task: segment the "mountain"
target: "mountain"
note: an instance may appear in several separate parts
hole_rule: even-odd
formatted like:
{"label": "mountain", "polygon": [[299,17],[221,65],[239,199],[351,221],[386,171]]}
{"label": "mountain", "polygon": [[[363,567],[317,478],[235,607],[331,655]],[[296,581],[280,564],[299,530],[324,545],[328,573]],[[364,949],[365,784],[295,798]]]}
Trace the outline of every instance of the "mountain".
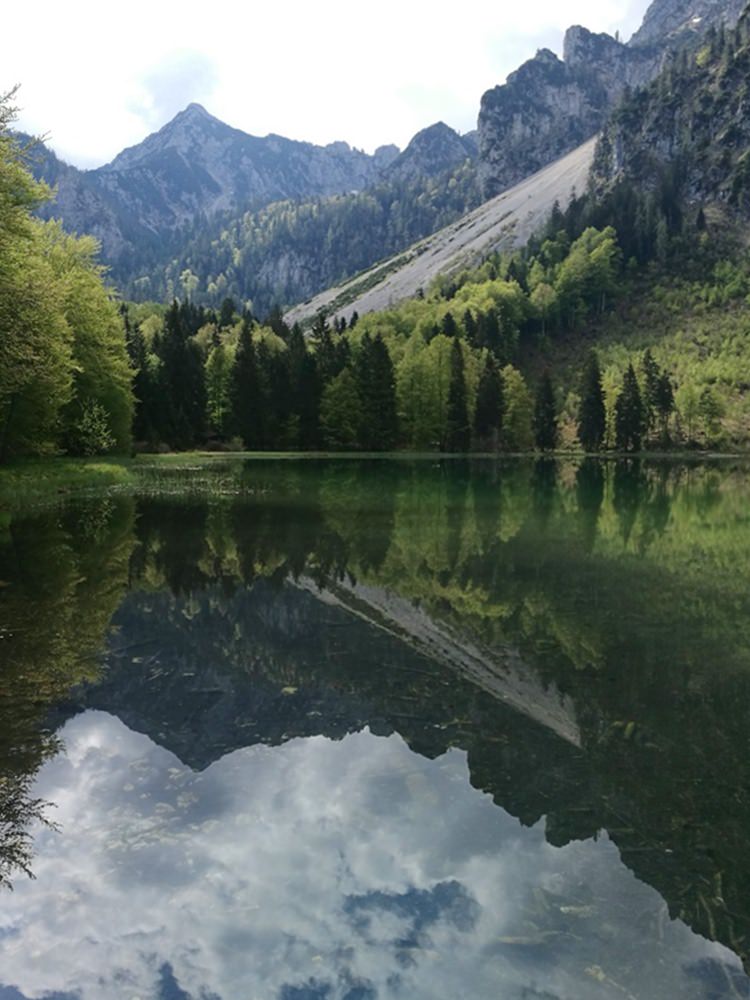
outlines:
{"label": "mountain", "polygon": [[444,123],[439,122],[415,134],[407,147],[387,168],[384,175],[387,180],[407,181],[420,177],[433,177],[459,166],[465,162],[476,158],[478,150],[476,141],[472,134],[464,138]]}
{"label": "mountain", "polygon": [[562,60],[545,48],[509,76],[505,84],[487,91],[482,98],[479,119],[479,174],[483,195],[489,198],[560,157],[599,131],[625,91],[646,85],[659,74],[670,51],[695,43],[713,26],[736,24],[745,0],[696,0],[688,6],[679,0],[654,0],[645,16],[643,26],[627,45],[606,34],[595,34],[580,26],[571,27],[565,36]]}
{"label": "mountain", "polygon": [[750,73],[750,11],[746,11],[734,29],[712,37],[693,59],[676,59],[654,83],[630,96],[613,115],[599,142],[594,169],[594,182],[601,193],[621,181],[628,181],[642,188],[656,190],[669,173],[676,195],[688,206],[716,205],[731,216],[747,219],[750,214],[750,120],[747,113]]}
{"label": "mountain", "polygon": [[632,52],[609,35],[595,35],[580,27],[574,27],[566,35],[563,61],[546,48],[508,77],[507,83],[483,94],[479,117],[479,173],[483,194],[488,198],[511,186],[572,150],[596,133],[626,86],[636,86],[652,76],[660,62],[660,53],[649,50]]}
{"label": "mountain", "polygon": [[[735,25],[740,12],[740,0],[653,0],[641,28],[628,43],[575,25],[566,32],[562,59],[546,48],[482,97],[477,131],[462,136],[440,121],[417,133],[403,152],[386,145],[370,156],[341,142],[322,147],[277,136],[253,137],[220,121],[193,103],[157,132],[97,170],[81,171],[63,163],[43,146],[35,154],[34,172],[57,186],[56,199],[40,210],[45,217],[61,217],[67,229],[97,236],[112,280],[127,298],[164,299],[183,293],[182,277],[187,273],[193,294],[202,302],[217,306],[228,294],[263,315],[275,303],[294,304],[333,287],[328,303],[341,295],[341,283],[360,275],[342,294],[357,301],[364,282],[381,308],[384,287],[397,298],[416,292],[441,266],[452,270],[468,257],[463,250],[471,243],[470,259],[504,242],[494,205],[470,220],[468,232],[442,234],[424,247],[420,243],[497,196],[572,154],[605,127],[619,102],[650,84],[673,59],[674,52],[697,46],[712,28]],[[654,120],[649,140],[661,150],[664,137],[677,134],[666,113],[663,121]],[[619,172],[625,131],[621,131],[615,159],[605,171]],[[418,266],[409,263],[409,278],[401,284],[394,271],[425,253]],[[513,201],[517,226],[512,245],[529,226],[521,225],[522,205]],[[551,186],[563,202],[570,197],[570,185],[561,190],[556,179]],[[455,242],[450,252],[436,252],[444,237]],[[577,193],[584,191],[586,177],[576,173]],[[484,235],[475,240],[472,227],[478,225]],[[528,218],[542,219],[535,206]]]}
{"label": "mountain", "polygon": [[687,40],[696,34],[702,34],[708,27],[724,25],[731,28],[737,22],[746,5],[746,0],[693,0],[687,5],[681,0],[659,0],[650,6],[646,13],[641,27],[630,40],[630,45],[635,46]]}
{"label": "mountain", "polygon": [[186,275],[191,284],[192,295],[205,304],[219,307],[226,296],[250,306],[256,315],[266,316],[275,304],[299,302],[337,284],[463,217],[480,203],[475,161],[468,156],[473,146],[443,125],[426,130],[384,173],[382,179],[361,192],[303,201],[284,200],[240,215],[219,212],[212,220],[199,219],[192,227],[179,233],[179,242],[165,260],[145,264],[120,277],[122,290],[128,297],[162,300],[180,292]]}
{"label": "mountain", "polygon": [[544,223],[556,203],[566,207],[575,193],[585,189],[594,153],[595,140],[591,139],[576,150],[510,189],[496,196],[457,221],[352,279],[317,296],[290,310],[286,317],[288,323],[308,321],[322,309],[331,317],[348,317],[355,311],[360,314],[387,309],[427,288],[438,275],[452,274],[477,265],[493,251],[513,249],[524,244],[538,227]]}
{"label": "mountain", "polygon": [[360,190],[373,183],[398,156],[397,146],[380,147],[372,157],[341,141],[322,147],[277,136],[255,137],[224,124],[197,104],[191,104],[164,127],[139,144],[123,151],[108,165],[84,172],[61,162],[48,148],[39,145],[30,160],[34,174],[57,186],[56,197],[41,210],[44,217],[61,217],[69,230],[91,233],[101,241],[103,258],[118,279],[144,260],[149,263],[184,225],[228,211],[235,213],[285,199],[306,199]]}

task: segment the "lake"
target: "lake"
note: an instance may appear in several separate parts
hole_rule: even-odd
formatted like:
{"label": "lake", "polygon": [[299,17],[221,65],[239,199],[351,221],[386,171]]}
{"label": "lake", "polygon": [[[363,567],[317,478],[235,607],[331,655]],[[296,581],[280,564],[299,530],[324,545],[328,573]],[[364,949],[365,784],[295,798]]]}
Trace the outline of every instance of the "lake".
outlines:
{"label": "lake", "polygon": [[473,998],[500,1000],[716,1000],[750,996],[750,723],[750,467],[739,462],[342,460],[221,460],[144,467],[137,490],[88,496],[1,522],[0,554],[0,1000],[343,1000]]}

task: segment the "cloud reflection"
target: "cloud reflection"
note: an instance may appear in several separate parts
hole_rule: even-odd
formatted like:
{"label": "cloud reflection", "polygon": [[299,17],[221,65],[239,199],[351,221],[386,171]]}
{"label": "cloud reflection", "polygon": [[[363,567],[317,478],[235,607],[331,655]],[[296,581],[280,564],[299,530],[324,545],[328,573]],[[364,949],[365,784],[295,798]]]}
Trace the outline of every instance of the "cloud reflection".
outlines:
{"label": "cloud reflection", "polygon": [[628,873],[607,838],[556,849],[546,843],[542,824],[527,830],[471,786],[464,753],[453,751],[433,762],[412,753],[399,737],[377,738],[366,731],[335,743],[320,737],[236,751],[196,775],[171,754],[104,713],[87,712],[68,723],[62,734],[68,750],[43,768],[36,793],[56,803],[55,818],[64,832],[39,831],[35,882],[20,884],[0,908],[0,973],[14,1000],[74,994],[85,1000],[149,998],[176,1000],[364,1000],[391,997],[425,1000],[446,997],[583,1000],[633,993],[643,1000],[679,996],[688,1000],[712,996],[708,980],[740,966],[725,949],[696,937],[682,923],[670,921],[659,896]]}

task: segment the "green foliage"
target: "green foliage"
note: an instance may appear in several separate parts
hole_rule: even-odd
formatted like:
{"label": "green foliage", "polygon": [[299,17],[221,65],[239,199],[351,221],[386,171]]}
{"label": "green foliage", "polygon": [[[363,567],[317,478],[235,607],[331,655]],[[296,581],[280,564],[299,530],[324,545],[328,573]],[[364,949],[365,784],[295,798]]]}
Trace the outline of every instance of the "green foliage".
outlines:
{"label": "green foliage", "polygon": [[70,428],[68,434],[71,445],[70,449],[73,453],[84,456],[92,456],[102,454],[111,450],[115,446],[116,440],[111,430],[109,416],[104,407],[94,399],[89,399],[82,402],[80,414]]}
{"label": "green foliage", "polygon": [[320,421],[324,447],[333,450],[353,451],[358,449],[362,424],[362,406],[356,380],[350,368],[346,367],[324,389],[321,402]]}
{"label": "green foliage", "polygon": [[606,415],[601,370],[596,352],[590,351],[583,374],[580,392],[580,403],[578,411],[577,431],[579,440],[585,451],[596,451],[600,449],[605,438],[606,428]]}
{"label": "green foliage", "polygon": [[179,245],[170,244],[162,262],[143,260],[130,267],[123,264],[117,275],[128,294],[136,298],[168,299],[182,292],[193,301],[223,308],[229,297],[252,308],[257,315],[266,315],[275,303],[296,303],[367,269],[456,220],[481,202],[474,166],[469,162],[440,176],[384,181],[362,192],[301,202],[283,201],[236,216],[225,215],[208,221],[203,217],[180,235]]}
{"label": "green foliage", "polygon": [[533,423],[535,444],[540,451],[550,451],[555,449],[558,443],[558,433],[557,410],[553,386],[549,372],[545,371],[538,385],[535,398]]}
{"label": "green foliage", "polygon": [[532,450],[534,437],[532,424],[534,409],[533,400],[522,374],[511,365],[507,365],[502,371],[505,407],[502,426],[502,440],[506,450],[517,452]]}
{"label": "green foliage", "polygon": [[376,335],[374,339],[366,332],[361,340],[355,361],[355,377],[357,392],[360,403],[360,418],[358,438],[361,447],[367,451],[391,451],[397,444],[399,431],[398,426],[395,377],[391,358],[382,336]]}
{"label": "green foliage", "polygon": [[233,358],[229,348],[223,342],[219,342],[211,350],[206,361],[205,370],[207,416],[210,431],[220,438],[226,438],[230,435],[232,410],[231,405],[231,378]]}
{"label": "green foliage", "polygon": [[629,365],[626,371],[621,392],[617,400],[615,411],[615,439],[617,450],[626,451],[639,451],[646,428],[646,415],[641,396],[636,375],[632,365]]}
{"label": "green foliage", "polygon": [[231,405],[231,428],[242,440],[245,447],[249,450],[260,448],[262,439],[263,407],[256,351],[249,322],[243,323],[230,376],[229,398]]}
{"label": "green foliage", "polygon": [[458,340],[453,340],[451,351],[450,370],[450,379],[448,393],[446,420],[446,430],[444,442],[444,450],[455,453],[468,451],[470,443],[470,427],[467,402],[464,361],[462,349]]}
{"label": "green foliage", "polygon": [[82,426],[91,426],[92,414],[101,414],[111,436],[96,435],[99,447],[105,439],[121,451],[129,446],[133,405],[132,381],[123,322],[102,281],[102,269],[94,262],[97,246],[92,239],[66,236],[56,223],[43,224],[31,218],[31,210],[48,195],[48,190],[34,181],[24,165],[24,155],[8,131],[14,116],[11,94],[0,98],[0,462],[10,455],[50,453],[64,446],[76,448]]}
{"label": "green foliage", "polygon": [[478,449],[496,451],[499,445],[499,438],[502,428],[504,408],[504,391],[502,378],[496,362],[492,355],[487,352],[477,391],[477,396],[474,420],[474,434]]}

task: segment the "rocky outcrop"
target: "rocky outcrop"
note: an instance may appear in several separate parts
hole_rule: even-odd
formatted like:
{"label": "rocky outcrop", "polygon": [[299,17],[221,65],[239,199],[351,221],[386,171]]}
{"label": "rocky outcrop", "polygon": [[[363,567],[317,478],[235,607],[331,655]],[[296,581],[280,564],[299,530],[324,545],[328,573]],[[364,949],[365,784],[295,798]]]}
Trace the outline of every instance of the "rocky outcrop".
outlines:
{"label": "rocky outcrop", "polygon": [[722,44],[715,43],[700,60],[678,61],[648,87],[631,95],[613,115],[598,144],[592,176],[596,189],[602,193],[622,179],[643,188],[661,188],[667,181],[676,198],[696,207],[710,203],[722,206],[729,214],[750,219],[750,167],[747,160],[750,149],[750,11]]}
{"label": "rocky outcrop", "polygon": [[653,77],[661,66],[662,52],[650,47],[632,49],[606,34],[595,34],[577,25],[566,33],[563,60],[546,48],[508,77],[506,84],[489,91],[482,98],[479,120],[479,175],[484,197],[492,197],[576,148],[599,130],[613,107],[627,88],[641,85]]}
{"label": "rocky outcrop", "polygon": [[416,134],[403,153],[394,160],[385,173],[386,180],[409,181],[421,176],[435,177],[460,165],[476,156],[476,143],[471,135],[467,140],[443,122],[439,122]]}
{"label": "rocky outcrop", "polygon": [[566,33],[562,60],[549,50],[543,50],[509,77],[506,83],[484,94],[479,117],[479,176],[484,196],[490,198],[570,151],[599,131],[627,90],[649,84],[662,69],[670,52],[694,41],[714,25],[735,26],[746,0],[654,0],[640,29],[627,45],[606,34],[595,34],[577,25]]}
{"label": "rocky outcrop", "polygon": [[629,42],[631,46],[660,45],[683,42],[706,31],[709,27],[723,24],[731,28],[736,24],[746,5],[746,0],[664,0],[655,0],[647,11],[642,25]]}

